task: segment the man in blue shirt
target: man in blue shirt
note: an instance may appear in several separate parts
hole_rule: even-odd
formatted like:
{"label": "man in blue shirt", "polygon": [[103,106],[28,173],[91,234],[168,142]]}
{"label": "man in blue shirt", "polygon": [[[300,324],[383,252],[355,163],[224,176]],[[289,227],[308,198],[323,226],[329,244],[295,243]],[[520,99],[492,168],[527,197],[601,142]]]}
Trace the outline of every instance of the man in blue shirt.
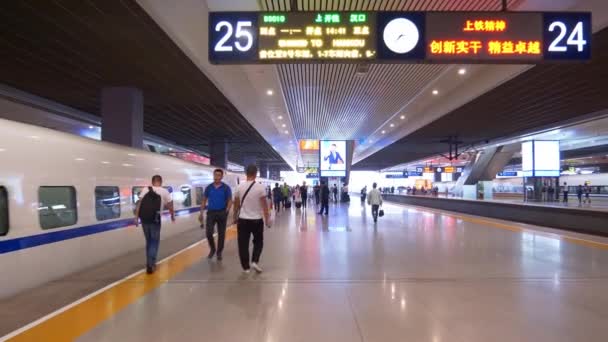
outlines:
{"label": "man in blue shirt", "polygon": [[326,156],[324,157],[324,161],[329,161],[330,166],[329,167],[331,170],[331,165],[334,164],[344,164],[344,161],[341,156],[336,150],[337,147],[336,144],[331,144],[330,149],[330,153]]}
{"label": "man in blue shirt", "polygon": [[231,188],[222,181],[224,173],[222,169],[216,169],[214,172],[214,182],[206,187],[201,206],[201,213],[199,217],[199,221],[203,221],[203,212],[207,207],[206,231],[206,235],[210,250],[208,257],[210,260],[216,253],[216,248],[213,235],[215,225],[217,224],[218,237],[217,256],[218,261],[222,261],[222,254],[224,247],[226,229],[228,213],[232,203],[232,195]]}

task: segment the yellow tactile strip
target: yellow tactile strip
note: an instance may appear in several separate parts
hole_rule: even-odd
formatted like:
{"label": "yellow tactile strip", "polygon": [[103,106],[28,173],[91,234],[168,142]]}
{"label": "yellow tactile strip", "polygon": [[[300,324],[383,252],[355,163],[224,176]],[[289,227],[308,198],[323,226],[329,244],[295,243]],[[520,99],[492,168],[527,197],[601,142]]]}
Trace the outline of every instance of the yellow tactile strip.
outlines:
{"label": "yellow tactile strip", "polygon": [[[151,276],[142,271],[125,281],[121,281],[93,296],[23,331],[12,337],[0,339],[2,341],[18,342],[23,341],[72,341],[89,331],[99,324],[117,313],[178,274],[200,260],[209,249],[203,240],[186,249],[179,252],[159,264],[156,272]],[[236,229],[232,227],[227,230],[226,239],[230,240],[236,238]]]}

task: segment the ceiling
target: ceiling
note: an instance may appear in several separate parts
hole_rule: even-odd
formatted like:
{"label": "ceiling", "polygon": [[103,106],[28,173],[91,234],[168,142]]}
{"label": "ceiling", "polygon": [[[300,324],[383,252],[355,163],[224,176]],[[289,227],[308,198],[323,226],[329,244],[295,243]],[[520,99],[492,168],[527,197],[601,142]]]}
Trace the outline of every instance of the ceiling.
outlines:
{"label": "ceiling", "polygon": [[600,112],[608,108],[608,88],[605,84],[608,79],[608,28],[593,35],[593,59],[588,63],[575,63],[541,64],[510,80],[469,102],[428,125],[399,140],[355,165],[354,169],[380,169],[403,163],[417,160],[446,151],[447,145],[438,142],[450,135],[458,136],[463,145],[484,144],[492,140],[520,134],[533,129],[556,126],[565,121],[586,117],[591,113]]}
{"label": "ceiling", "polygon": [[110,86],[134,86],[143,90],[145,110],[144,131],[194,150],[207,151],[210,141],[227,141],[230,145],[229,160],[241,164],[245,157],[255,156],[258,161],[286,169],[291,169],[283,158],[242,115],[239,111],[141,7],[134,1],[83,1],[56,0],[36,2],[20,1],[3,1],[0,7],[0,75],[0,82],[44,98],[96,115],[100,113],[100,93],[102,88]]}
{"label": "ceiling", "polygon": [[[294,131],[298,139],[341,139],[363,141],[419,95],[421,90],[447,70],[450,66],[435,64],[372,64],[368,73],[363,76],[356,74],[358,64],[280,64],[277,68],[287,107],[292,119]],[[433,11],[485,10],[492,11],[500,10],[502,2],[494,0],[456,1],[451,0],[429,1],[396,0],[392,1],[343,0],[327,1],[300,0],[260,0],[261,10],[276,11],[295,10],[299,11],[322,10],[358,11],[362,10],[389,11]],[[508,0],[509,8],[516,7],[521,0]]]}

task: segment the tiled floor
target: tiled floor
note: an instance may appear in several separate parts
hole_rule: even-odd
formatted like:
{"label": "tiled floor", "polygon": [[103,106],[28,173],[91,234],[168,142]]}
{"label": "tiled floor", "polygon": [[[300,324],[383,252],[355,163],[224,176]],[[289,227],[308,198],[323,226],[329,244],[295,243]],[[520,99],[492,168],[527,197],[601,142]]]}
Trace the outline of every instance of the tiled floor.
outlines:
{"label": "tiled floor", "polygon": [[294,341],[464,341],[606,341],[608,329],[608,250],[573,244],[542,232],[520,232],[472,222],[446,214],[394,205],[385,205],[386,215],[374,226],[368,209],[355,202],[349,205],[331,206],[329,218],[316,215],[314,209],[279,214],[273,227],[266,231],[264,252],[262,256],[263,274],[245,276],[241,274],[234,240],[227,243],[223,262],[202,260],[81,337],[79,341],[257,341],[273,342]]}

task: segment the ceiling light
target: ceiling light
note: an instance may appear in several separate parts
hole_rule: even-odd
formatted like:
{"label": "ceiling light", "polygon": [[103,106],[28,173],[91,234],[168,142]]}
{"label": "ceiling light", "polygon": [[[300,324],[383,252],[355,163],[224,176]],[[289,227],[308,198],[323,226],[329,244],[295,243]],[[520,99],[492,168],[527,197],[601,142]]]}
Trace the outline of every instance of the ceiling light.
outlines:
{"label": "ceiling light", "polygon": [[387,132],[384,130],[382,130],[381,133],[384,134]]}
{"label": "ceiling light", "polygon": [[404,120],[405,118],[404,114],[403,116],[402,114],[400,117],[401,120]]}
{"label": "ceiling light", "polygon": [[279,115],[278,118],[280,120],[284,119],[283,118],[283,116]]}
{"label": "ceiling light", "polygon": [[267,93],[268,96],[272,96],[274,93],[272,89],[268,89],[266,93]]}
{"label": "ceiling light", "polygon": [[129,153],[128,156],[136,157],[135,156],[137,155],[133,153]]}
{"label": "ceiling light", "polygon": [[37,140],[38,139],[40,139],[40,137],[35,135],[30,135],[32,136],[28,136],[29,138]]}
{"label": "ceiling light", "polygon": [[394,127],[394,123],[393,125],[391,122],[390,127]]}
{"label": "ceiling light", "polygon": [[282,127],[285,128],[286,126],[286,124],[282,124]]}
{"label": "ceiling light", "polygon": [[434,89],[432,92],[433,95],[438,95],[439,91],[438,93],[438,90]]}
{"label": "ceiling light", "polygon": [[90,125],[89,128],[90,129],[94,129],[94,126]]}
{"label": "ceiling light", "polygon": [[76,161],[83,161],[86,159],[82,158],[75,158]]}
{"label": "ceiling light", "polygon": [[170,147],[169,150],[172,151],[174,149]]}
{"label": "ceiling light", "polygon": [[107,161],[103,161],[100,163],[105,164],[109,164],[111,163]]}
{"label": "ceiling light", "polygon": [[123,164],[122,165],[122,166],[127,167],[129,167],[133,165],[131,164],[125,163]]}
{"label": "ceiling light", "polygon": [[467,74],[466,73],[466,69],[465,68],[461,68],[458,70],[458,74],[461,75]]}
{"label": "ceiling light", "polygon": [[0,152],[5,152],[6,150],[7,149],[1,148],[0,147]]}
{"label": "ceiling light", "polygon": [[287,130],[284,131],[285,134],[289,134],[289,131]]}

